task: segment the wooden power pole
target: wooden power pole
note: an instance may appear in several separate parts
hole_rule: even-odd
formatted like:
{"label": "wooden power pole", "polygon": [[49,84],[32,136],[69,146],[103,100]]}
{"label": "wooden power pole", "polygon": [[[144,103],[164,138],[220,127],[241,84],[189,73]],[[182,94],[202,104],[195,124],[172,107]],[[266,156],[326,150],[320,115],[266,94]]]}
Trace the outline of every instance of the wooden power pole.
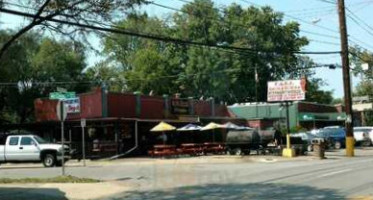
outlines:
{"label": "wooden power pole", "polygon": [[345,4],[344,0],[338,0],[338,4],[339,24],[340,28],[341,50],[342,63],[343,73],[344,96],[345,103],[346,121],[345,120],[346,134],[346,156],[350,157],[354,157],[354,140],[352,124],[353,120],[352,106],[351,95],[351,88],[350,77],[349,60],[348,39],[346,23],[345,8]]}

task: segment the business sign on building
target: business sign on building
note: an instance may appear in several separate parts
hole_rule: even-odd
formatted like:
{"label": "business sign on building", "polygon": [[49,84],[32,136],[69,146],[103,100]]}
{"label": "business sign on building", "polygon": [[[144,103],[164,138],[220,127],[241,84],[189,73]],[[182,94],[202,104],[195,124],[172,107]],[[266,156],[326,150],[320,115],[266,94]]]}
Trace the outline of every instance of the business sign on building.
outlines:
{"label": "business sign on building", "polygon": [[67,113],[79,113],[80,111],[80,99],[78,98],[71,98],[69,99],[64,99],[64,104],[66,108]]}
{"label": "business sign on building", "polygon": [[172,114],[187,115],[190,113],[190,108],[189,99],[171,99],[171,112]]}
{"label": "business sign on building", "polygon": [[59,100],[64,102],[65,109],[67,113],[79,113],[80,111],[80,101],[79,97],[76,97],[76,93],[74,92],[53,92],[49,94],[49,99]]}
{"label": "business sign on building", "polygon": [[272,81],[268,82],[268,86],[267,99],[268,102],[272,102],[291,101],[298,101],[303,100],[305,99],[306,87],[306,81],[307,80],[304,79],[300,80],[296,80],[276,81]]}

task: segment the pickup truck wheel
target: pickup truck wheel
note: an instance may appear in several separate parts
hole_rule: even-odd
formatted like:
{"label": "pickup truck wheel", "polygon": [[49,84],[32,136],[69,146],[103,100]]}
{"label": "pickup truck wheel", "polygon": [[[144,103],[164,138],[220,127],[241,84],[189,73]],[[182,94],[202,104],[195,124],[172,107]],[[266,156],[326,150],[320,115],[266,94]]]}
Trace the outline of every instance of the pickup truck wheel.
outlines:
{"label": "pickup truck wheel", "polygon": [[55,155],[51,154],[46,154],[43,158],[43,165],[46,167],[51,167],[55,166],[56,162],[56,158]]}

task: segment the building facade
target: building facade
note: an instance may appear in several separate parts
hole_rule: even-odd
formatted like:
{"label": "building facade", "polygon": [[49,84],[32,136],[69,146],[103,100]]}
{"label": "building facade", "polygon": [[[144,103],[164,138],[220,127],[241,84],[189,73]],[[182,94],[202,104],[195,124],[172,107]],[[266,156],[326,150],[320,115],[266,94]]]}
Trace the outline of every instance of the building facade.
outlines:
{"label": "building facade", "polygon": [[[247,120],[236,117],[230,113],[226,105],[216,104],[212,98],[205,100],[198,100],[191,98],[184,98],[174,97],[166,95],[162,96],[150,96],[137,93],[132,94],[128,93],[117,93],[109,92],[101,88],[96,88],[90,92],[76,95],[71,104],[66,101],[69,112],[66,117],[65,123],[64,139],[75,149],[81,149],[82,135],[81,120],[85,118],[86,124],[85,132],[86,138],[88,155],[98,154],[101,156],[126,155],[127,153],[146,154],[147,150],[155,144],[159,144],[159,133],[150,132],[150,129],[160,122],[164,121],[178,127],[184,126],[189,123],[193,123],[204,125],[210,122],[224,123],[228,122],[232,122],[239,125],[245,125]],[[48,98],[39,98],[34,101],[36,122],[32,124],[33,131],[37,132],[43,137],[55,142],[61,141],[61,133],[60,124],[58,116],[58,104],[59,100]],[[173,132],[168,134],[169,143],[174,144],[181,142],[181,140],[190,141],[192,134],[186,135]],[[209,134],[195,134],[197,139],[204,140],[208,140]],[[100,148],[95,147],[96,142]]]}
{"label": "building facade", "polygon": [[[289,105],[289,123],[291,128],[298,127],[302,127],[308,129],[320,128],[322,127],[336,125],[343,125],[346,118],[346,115],[341,105],[331,106],[333,105],[327,105],[305,102],[294,102]],[[231,112],[237,117],[246,119],[249,126],[264,129],[272,127],[278,128],[286,126],[286,105],[279,103],[243,103],[241,104],[236,104],[228,107]]]}

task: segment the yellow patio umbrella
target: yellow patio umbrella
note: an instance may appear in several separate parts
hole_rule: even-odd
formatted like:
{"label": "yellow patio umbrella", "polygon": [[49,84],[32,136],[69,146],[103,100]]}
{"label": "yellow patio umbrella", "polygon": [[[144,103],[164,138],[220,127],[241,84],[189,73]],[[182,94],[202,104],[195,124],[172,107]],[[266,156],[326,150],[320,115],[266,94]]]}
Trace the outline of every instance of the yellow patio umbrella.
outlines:
{"label": "yellow patio umbrella", "polygon": [[173,126],[169,124],[162,121],[163,122],[161,122],[150,130],[150,131],[154,132],[158,132],[171,131],[176,130],[176,127]]}
{"label": "yellow patio umbrella", "polygon": [[220,124],[214,123],[215,122],[210,122],[210,123],[200,129],[201,131],[210,130],[221,128],[224,127]]}
{"label": "yellow patio umbrella", "polygon": [[166,138],[164,139],[163,140],[163,144],[167,144],[166,143],[167,138],[164,132],[167,131],[171,131],[176,130],[176,127],[173,126],[169,124],[162,121],[163,122],[161,122],[150,130],[150,131],[155,132],[162,132],[163,134],[163,138]]}
{"label": "yellow patio umbrella", "polygon": [[213,135],[213,142],[215,142],[215,132],[214,130],[217,129],[223,128],[223,125],[212,122],[210,122],[210,123],[200,129],[202,131],[209,130],[213,130]]}

